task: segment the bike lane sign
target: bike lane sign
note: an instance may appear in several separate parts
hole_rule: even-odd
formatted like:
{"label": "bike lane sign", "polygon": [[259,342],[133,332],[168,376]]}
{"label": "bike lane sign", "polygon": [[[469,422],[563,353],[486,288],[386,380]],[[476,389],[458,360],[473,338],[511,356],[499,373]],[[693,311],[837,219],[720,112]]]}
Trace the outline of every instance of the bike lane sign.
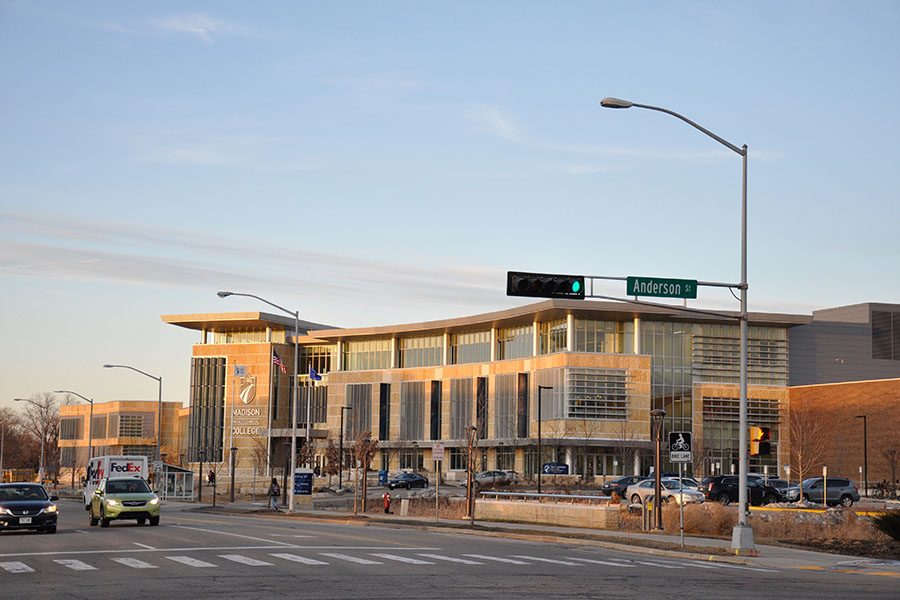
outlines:
{"label": "bike lane sign", "polygon": [[692,445],[691,432],[669,432],[669,460],[673,463],[688,463],[692,462]]}

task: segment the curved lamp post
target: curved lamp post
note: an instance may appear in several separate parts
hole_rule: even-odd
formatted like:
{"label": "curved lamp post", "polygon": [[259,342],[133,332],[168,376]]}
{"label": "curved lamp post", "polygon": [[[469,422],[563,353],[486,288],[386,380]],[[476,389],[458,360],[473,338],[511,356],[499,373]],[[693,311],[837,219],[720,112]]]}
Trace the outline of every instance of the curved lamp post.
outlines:
{"label": "curved lamp post", "polygon": [[[293,512],[294,508],[293,479],[296,466],[296,419],[299,377],[299,311],[291,311],[254,294],[225,291],[218,291],[217,296],[221,298],[226,298],[230,296],[238,296],[254,298],[287,314],[294,317],[295,322],[294,329],[294,362],[291,410],[291,454],[290,458],[291,492],[288,496],[288,512]],[[306,425],[306,443],[310,445],[311,437],[311,402],[308,401]]]}
{"label": "curved lamp post", "polygon": [[161,461],[161,424],[163,415],[162,410],[162,378],[160,375],[159,377],[152,375],[134,367],[128,365],[108,364],[104,364],[102,368],[123,368],[131,370],[141,374],[149,378],[156,380],[158,384],[158,406],[157,429],[157,438],[156,461]]}
{"label": "curved lamp post", "polygon": [[754,549],[753,533],[748,518],[748,494],[747,485],[748,463],[748,433],[747,372],[748,350],[747,269],[747,168],[748,148],[746,144],[739,147],[680,114],[665,108],[633,102],[612,97],[607,97],[600,101],[600,106],[605,108],[624,109],[635,107],[661,112],[675,117],[697,129],[742,157],[741,245],[740,316],[740,391],[739,416],[739,520],[733,531],[732,549],[752,553]]}

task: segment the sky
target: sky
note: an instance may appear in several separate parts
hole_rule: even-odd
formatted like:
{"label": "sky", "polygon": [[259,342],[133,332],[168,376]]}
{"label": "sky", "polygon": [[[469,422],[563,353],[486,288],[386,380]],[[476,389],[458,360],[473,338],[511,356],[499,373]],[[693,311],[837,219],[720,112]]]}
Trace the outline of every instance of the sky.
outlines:
{"label": "sky", "polygon": [[[157,382],[124,369],[102,369],[104,363],[127,364],[164,379],[164,400],[187,402],[191,348],[199,334],[161,323],[161,314],[270,310],[251,298],[217,298],[220,289],[260,295],[315,322],[344,327],[383,325],[463,316],[526,304],[528,299],[505,297],[506,270],[613,276],[639,275],[733,282],[740,280],[740,156],[673,117],[655,111],[602,109],[598,101],[608,95],[677,111],[734,144],[749,146],[749,310],[797,313],[862,302],[900,302],[896,141],[900,136],[900,3],[887,2],[410,2],[41,2],[0,0],[0,406],[46,391],[69,389],[96,400],[157,399]],[[739,308],[728,293],[704,287],[693,307]],[[596,292],[623,297],[625,284],[605,284]]]}

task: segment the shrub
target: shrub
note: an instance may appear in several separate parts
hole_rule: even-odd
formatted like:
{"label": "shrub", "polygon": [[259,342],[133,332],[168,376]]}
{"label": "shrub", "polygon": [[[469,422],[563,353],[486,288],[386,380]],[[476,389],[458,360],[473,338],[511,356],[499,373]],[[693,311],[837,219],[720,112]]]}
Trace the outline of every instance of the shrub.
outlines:
{"label": "shrub", "polygon": [[896,541],[900,541],[900,511],[894,511],[886,513],[880,514],[872,518],[872,522],[876,528]]}

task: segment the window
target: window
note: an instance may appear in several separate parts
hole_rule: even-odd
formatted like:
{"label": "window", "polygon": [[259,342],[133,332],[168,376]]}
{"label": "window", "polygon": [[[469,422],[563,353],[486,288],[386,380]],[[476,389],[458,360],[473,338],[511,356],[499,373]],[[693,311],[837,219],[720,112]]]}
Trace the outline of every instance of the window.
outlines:
{"label": "window", "polygon": [[450,439],[466,439],[466,431],[471,424],[472,420],[473,386],[473,381],[470,377],[463,379],[452,379],[450,382]]}
{"label": "window", "polygon": [[567,319],[561,319],[555,321],[540,323],[540,354],[549,354],[559,352],[567,351]]}
{"label": "window", "polygon": [[532,341],[533,326],[529,324],[517,327],[503,328],[498,330],[498,351],[497,358],[500,360],[529,357],[532,356]]}
{"label": "window", "polygon": [[312,346],[300,346],[300,372],[308,375],[310,368],[314,369],[319,374],[326,374],[331,371],[335,363],[336,352],[337,348],[336,345],[316,345]]}
{"label": "window", "polygon": [[[693,375],[696,381],[739,384],[740,362],[740,335],[738,326],[722,325],[704,325],[695,327],[691,342],[693,369]],[[750,327],[748,345],[748,384],[753,385],[787,385],[788,375],[788,353],[787,330],[783,328],[765,327]],[[681,357],[675,354],[676,359]]]}
{"label": "window", "polygon": [[419,440],[424,439],[425,395],[425,381],[418,382],[402,382],[400,392],[400,440]]}
{"label": "window", "polygon": [[355,440],[360,433],[371,431],[371,408],[372,384],[350,384],[346,386],[346,405],[352,408],[349,417],[348,430],[347,435],[351,440]]}
{"label": "window", "polygon": [[76,447],[61,447],[60,450],[60,466],[68,467],[72,467],[76,466]]}
{"label": "window", "polygon": [[451,335],[450,360],[450,364],[462,364],[480,362],[489,362],[491,353],[490,349],[491,331],[470,332]]}
{"label": "window", "polygon": [[101,439],[107,437],[107,415],[102,415],[100,416],[94,416],[92,421],[93,425],[92,436],[95,439]]}
{"label": "window", "polygon": [[424,461],[424,451],[417,449],[401,449],[399,455],[400,469],[410,469],[416,471],[423,469]]}
{"label": "window", "polygon": [[514,438],[516,433],[516,394],[515,390],[516,380],[516,375],[511,374],[507,375],[497,375],[494,380],[495,392],[495,438],[502,439]]}
{"label": "window", "polygon": [[121,414],[119,417],[119,437],[143,437],[144,420],[143,415],[137,415]]}
{"label": "window", "polygon": [[[307,405],[311,400],[312,404],[310,414],[311,423],[327,423],[327,411],[328,389],[327,385],[310,385],[307,377],[307,383],[300,383],[299,390],[298,410],[297,419],[298,425],[305,426],[307,418]],[[277,414],[273,414],[273,419],[277,419]]]}
{"label": "window", "polygon": [[450,461],[449,470],[465,471],[467,469],[466,462],[466,450],[459,448],[449,448],[448,450]]}
{"label": "window", "polygon": [[583,369],[573,368],[567,370],[568,388],[568,417],[578,419],[611,420],[627,420],[627,372],[622,369]]}
{"label": "window", "polygon": [[400,367],[405,368],[442,365],[443,359],[443,336],[428,336],[430,337],[402,338],[399,341],[399,353]]}
{"label": "window", "polygon": [[155,457],[156,447],[154,446],[150,446],[124,445],[122,451],[122,455],[131,455],[151,457]]}
{"label": "window", "polygon": [[375,340],[353,341],[345,342],[343,352],[343,368],[347,371],[368,370],[387,369],[391,368],[391,341],[387,339]]}
{"label": "window", "polygon": [[430,431],[432,440],[441,440],[441,417],[442,383],[439,379],[431,381],[430,416]]}
{"label": "window", "polygon": [[61,418],[59,422],[59,439],[64,440],[74,440],[81,439],[81,417],[73,417],[69,418]]}
{"label": "window", "polygon": [[[537,419],[538,411],[537,399],[540,394],[541,404],[540,408],[542,420],[561,419],[567,416],[564,407],[566,385],[565,380],[565,370],[561,368],[554,369],[543,369],[535,372],[535,385],[534,394],[536,399],[533,410],[533,418]],[[538,385],[551,388],[539,390]]]}
{"label": "window", "polygon": [[381,383],[379,386],[379,439],[383,441],[390,438],[390,383]]}
{"label": "window", "polygon": [[514,470],[515,466],[515,448],[498,448],[496,455],[496,468],[500,470]]}
{"label": "window", "polygon": [[488,434],[488,379],[485,377],[478,377],[476,380],[476,427],[478,439],[486,439]]}
{"label": "window", "polygon": [[574,343],[576,352],[603,353],[631,353],[633,349],[633,322],[620,323],[613,321],[600,321],[575,319],[575,338]]}
{"label": "window", "polygon": [[[190,398],[189,447],[189,461],[199,461],[199,451],[203,449],[207,460],[221,461],[223,445],[225,400],[226,359],[222,357],[192,358]],[[112,429],[113,422],[109,421]],[[111,432],[109,437],[114,437]]]}
{"label": "window", "polygon": [[[261,330],[239,330],[224,332],[213,332],[213,344],[219,344],[246,343],[264,343],[268,341],[265,329]],[[278,343],[286,343],[286,332],[283,330],[273,330],[271,333],[271,341]]]}

